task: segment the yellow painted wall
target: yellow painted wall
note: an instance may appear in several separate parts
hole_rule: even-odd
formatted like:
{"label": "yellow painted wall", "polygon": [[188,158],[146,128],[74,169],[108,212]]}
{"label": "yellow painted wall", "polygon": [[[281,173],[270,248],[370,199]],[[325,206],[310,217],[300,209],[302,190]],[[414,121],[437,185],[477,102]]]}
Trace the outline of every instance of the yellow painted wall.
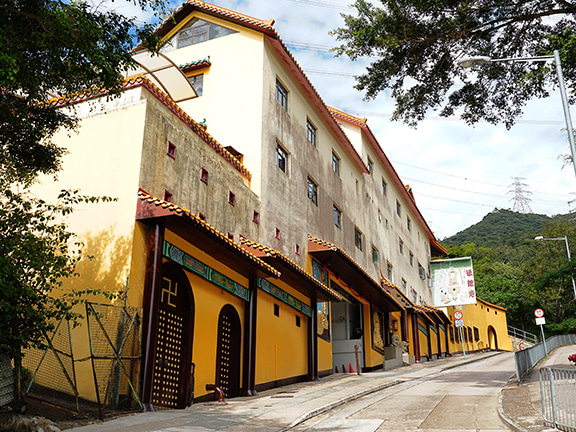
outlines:
{"label": "yellow painted wall", "polygon": [[[256,385],[275,381],[307,374],[307,324],[308,317],[264,291],[259,290],[257,304],[256,357]],[[270,282],[299,300],[310,306],[310,300],[278,279],[271,279]],[[274,304],[279,306],[279,316],[274,315]],[[300,316],[300,328],[296,324],[296,316]]]}
{"label": "yellow painted wall", "polygon": [[[191,272],[185,270],[192,288],[195,307],[193,348],[192,361],[196,364],[195,375],[195,389],[194,396],[198,397],[209,393],[205,388],[206,384],[215,384],[216,374],[217,338],[218,320],[221,309],[228,304],[232,305],[238,313],[242,329],[240,333],[243,340],[244,312],[245,301],[199,276]],[[165,240],[171,243],[185,252],[245,287],[248,288],[248,280],[225,266],[199,249],[189,244],[168,230],[165,234]],[[243,342],[241,342],[241,351],[243,351]],[[239,370],[242,371],[242,363]],[[241,352],[241,363],[243,357]]]}
{"label": "yellow painted wall", "polygon": [[[489,348],[488,327],[493,327],[497,335],[498,349],[508,351],[513,351],[512,343],[507,330],[506,312],[504,308],[485,302],[478,298],[476,304],[457,307],[448,307],[448,315],[454,327],[454,321],[453,314],[455,310],[461,310],[464,316],[463,318],[465,327],[478,328],[480,340],[477,343],[474,339],[474,331],[472,332],[473,340],[463,343],[467,352]],[[462,352],[462,343],[457,344],[450,342],[450,352]],[[458,329],[454,328],[455,332]]]}
{"label": "yellow painted wall", "polygon": [[[422,357],[427,356],[429,357],[430,355],[427,342],[428,338],[419,328],[418,330],[419,334],[419,338],[420,356]],[[426,328],[426,323],[418,317],[418,323],[419,323],[421,327]]]}

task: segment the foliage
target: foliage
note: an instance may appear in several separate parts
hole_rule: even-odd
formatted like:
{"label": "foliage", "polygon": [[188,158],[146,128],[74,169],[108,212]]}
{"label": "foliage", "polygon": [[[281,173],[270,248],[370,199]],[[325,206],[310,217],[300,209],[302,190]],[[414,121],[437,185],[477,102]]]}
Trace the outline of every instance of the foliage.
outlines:
{"label": "foliage", "polygon": [[[542,308],[545,312],[547,324],[544,331],[549,335],[576,331],[574,316],[576,311],[576,304],[572,281],[572,276],[576,266],[576,261],[569,262],[563,237],[567,235],[569,246],[576,247],[576,225],[573,220],[562,216],[550,218],[539,231],[533,231],[528,236],[525,231],[532,225],[515,223],[523,217],[536,215],[521,215],[506,210],[510,220],[505,229],[497,231],[508,238],[495,243],[493,236],[485,236],[484,233],[495,230],[491,220],[487,217],[465,236],[459,237],[475,240],[476,243],[458,244],[447,244],[446,247],[451,257],[471,256],[473,259],[474,273],[478,297],[489,302],[507,307],[508,324],[536,333],[540,333],[534,321],[533,311],[537,308]],[[559,239],[538,241],[530,240],[539,234],[548,239]],[[512,233],[517,226],[521,234]],[[486,223],[490,228],[483,227]],[[458,239],[451,238],[455,243]]]}
{"label": "foliage", "polygon": [[550,217],[543,215],[519,213],[504,209],[496,209],[485,216],[481,221],[450,237],[443,240],[444,244],[459,245],[473,243],[493,248],[504,244],[514,246],[521,244],[526,240],[532,239],[539,234],[544,224],[550,222]]}
{"label": "foliage", "polygon": [[[122,71],[134,64],[131,55],[134,37],[143,38],[152,49],[158,49],[158,40],[151,36],[150,26],[136,27],[135,20],[111,11],[101,11],[81,1],[64,2],[55,0],[7,0],[0,3],[0,181],[5,185],[15,182],[30,183],[38,173],[54,173],[58,170],[63,150],[50,140],[54,133],[62,127],[70,129],[76,125],[75,117],[44,102],[54,95],[65,95],[96,87],[110,88],[111,94],[119,93],[122,81]],[[163,0],[141,0],[139,5],[160,8]]]}
{"label": "foliage", "polygon": [[[576,83],[576,41],[575,32],[576,4],[562,0],[504,2],[499,0],[478,0],[464,1],[380,0],[381,8],[366,0],[357,0],[354,5],[357,15],[344,15],[345,25],[333,32],[342,45],[335,50],[338,55],[346,55],[353,60],[363,57],[376,58],[362,75],[358,76],[356,88],[365,92],[367,99],[373,98],[381,91],[389,89],[397,104],[392,119],[400,119],[414,127],[430,109],[439,110],[442,117],[460,113],[462,119],[471,124],[484,120],[494,124],[502,122],[511,127],[528,100],[548,96],[548,88],[558,85],[554,66],[543,62],[513,63],[495,62],[469,70],[460,67],[457,61],[465,57],[487,56],[495,59],[549,55],[556,49],[560,51],[565,79],[569,85]],[[570,102],[575,103],[576,98],[573,94]]]}
{"label": "foliage", "polygon": [[27,193],[21,193],[5,190],[0,195],[0,237],[2,241],[0,245],[0,347],[14,356],[19,356],[21,349],[31,346],[42,346],[43,336],[52,329],[53,324],[63,317],[74,320],[77,316],[70,309],[88,292],[64,294],[57,292],[64,279],[77,276],[75,268],[80,259],[81,245],[67,228],[66,223],[62,218],[73,211],[73,206],[81,202],[90,203],[114,201],[108,197],[91,197],[79,195],[77,191],[62,191],[57,204],[50,204]]}

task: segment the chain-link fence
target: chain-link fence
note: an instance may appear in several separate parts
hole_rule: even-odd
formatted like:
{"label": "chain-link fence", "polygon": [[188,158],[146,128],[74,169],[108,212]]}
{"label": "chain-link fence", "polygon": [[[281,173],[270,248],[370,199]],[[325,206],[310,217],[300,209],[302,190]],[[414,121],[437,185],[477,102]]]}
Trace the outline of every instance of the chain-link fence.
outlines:
{"label": "chain-link fence", "polygon": [[91,357],[98,401],[102,411],[125,411],[143,408],[138,393],[141,361],[141,325],[139,309],[108,305],[87,303],[86,307],[87,313]]}
{"label": "chain-link fence", "polygon": [[11,360],[9,356],[5,354],[0,354],[0,408],[11,403],[14,401],[14,380],[12,367]]}
{"label": "chain-link fence", "polygon": [[[30,380],[25,393],[41,399],[48,398],[50,403],[80,412],[84,409],[78,403],[86,409],[92,404],[86,401],[79,401],[78,389],[75,366],[78,362],[91,361],[97,402],[101,419],[109,412],[128,411],[142,408],[138,392],[141,361],[141,309],[102,304],[86,303],[86,323],[90,348],[90,356],[82,360],[74,357],[70,323],[62,320],[56,327],[53,333],[45,336],[46,349],[42,350],[34,349],[27,350],[23,360],[23,366],[29,369],[31,374]],[[75,407],[70,407],[69,401],[75,402]]]}

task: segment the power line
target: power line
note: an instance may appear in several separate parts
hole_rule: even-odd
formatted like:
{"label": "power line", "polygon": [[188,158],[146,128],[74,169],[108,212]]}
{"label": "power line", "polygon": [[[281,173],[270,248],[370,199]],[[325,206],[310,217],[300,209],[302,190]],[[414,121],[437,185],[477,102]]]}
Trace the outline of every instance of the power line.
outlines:
{"label": "power line", "polygon": [[464,192],[481,195],[499,198],[502,198],[502,195],[498,195],[481,192],[479,192],[463,189],[453,187],[420,180],[403,177],[402,179],[405,180],[413,182],[426,184],[443,188],[459,191]]}
{"label": "power line", "polygon": [[318,0],[287,0],[292,2],[308,4],[317,6],[329,8],[350,11],[355,9],[349,6],[326,2]]}

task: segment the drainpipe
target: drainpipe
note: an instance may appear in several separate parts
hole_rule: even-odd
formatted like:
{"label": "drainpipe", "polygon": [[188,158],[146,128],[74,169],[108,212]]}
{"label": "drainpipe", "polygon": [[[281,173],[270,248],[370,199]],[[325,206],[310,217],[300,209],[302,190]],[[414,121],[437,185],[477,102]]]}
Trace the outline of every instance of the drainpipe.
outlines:
{"label": "drainpipe", "polygon": [[312,297],[311,302],[312,317],[308,317],[308,381],[318,381],[318,356],[317,349],[318,345],[317,338],[317,299],[313,298]]}
{"label": "drainpipe", "polygon": [[258,292],[257,279],[251,278],[249,281],[249,301],[245,304],[244,327],[244,351],[243,374],[243,396],[257,396],[258,394],[255,388],[255,367],[256,345],[256,331],[257,309],[257,294]]}

